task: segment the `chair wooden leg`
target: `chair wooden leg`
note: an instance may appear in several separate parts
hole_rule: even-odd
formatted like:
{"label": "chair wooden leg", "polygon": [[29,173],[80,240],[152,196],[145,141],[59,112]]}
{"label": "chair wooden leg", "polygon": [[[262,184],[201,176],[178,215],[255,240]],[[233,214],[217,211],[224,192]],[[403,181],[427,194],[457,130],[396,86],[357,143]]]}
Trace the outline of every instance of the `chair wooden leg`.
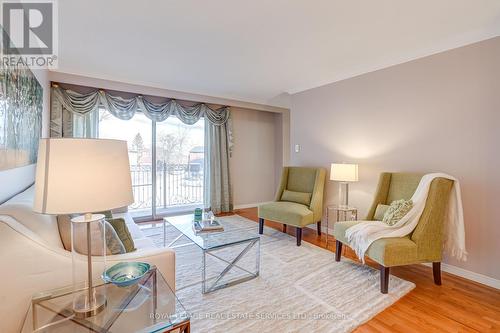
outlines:
{"label": "chair wooden leg", "polygon": [[321,236],[321,221],[318,221],[317,224],[317,232],[318,236]]}
{"label": "chair wooden leg", "polygon": [[264,224],[264,220],[263,218],[259,218],[259,234],[263,234]]}
{"label": "chair wooden leg", "polygon": [[284,224],[282,226],[282,232],[285,233],[287,232],[287,226],[288,225]]}
{"label": "chair wooden leg", "polygon": [[296,227],[296,242],[297,246],[300,246],[301,245],[302,233],[302,228]]}
{"label": "chair wooden leg", "polygon": [[434,282],[436,285],[440,285],[442,284],[441,279],[441,263],[439,262],[434,262],[432,263],[433,269],[433,274]]}
{"label": "chair wooden leg", "polygon": [[336,240],[336,246],[335,257],[335,261],[339,262],[341,258],[342,249],[342,245],[343,245],[340,241]]}
{"label": "chair wooden leg", "polygon": [[390,268],[389,267],[381,266],[380,269],[380,289],[381,293],[386,294],[388,293],[389,279],[390,272]]}

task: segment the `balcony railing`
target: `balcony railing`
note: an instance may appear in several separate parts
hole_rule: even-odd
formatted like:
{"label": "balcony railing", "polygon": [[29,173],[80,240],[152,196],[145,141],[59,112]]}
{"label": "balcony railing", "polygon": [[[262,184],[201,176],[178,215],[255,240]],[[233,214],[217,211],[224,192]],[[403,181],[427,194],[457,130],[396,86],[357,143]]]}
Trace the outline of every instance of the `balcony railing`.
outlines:
{"label": "balcony railing", "polygon": [[[171,207],[177,207],[185,205],[203,204],[203,169],[201,165],[197,164],[166,164],[158,163],[156,177],[157,188],[155,201],[157,209],[163,209]],[[132,210],[140,210],[151,209],[153,200],[153,193],[152,186],[153,182],[152,167],[149,165],[131,165],[131,172],[132,184],[135,202],[129,208]]]}

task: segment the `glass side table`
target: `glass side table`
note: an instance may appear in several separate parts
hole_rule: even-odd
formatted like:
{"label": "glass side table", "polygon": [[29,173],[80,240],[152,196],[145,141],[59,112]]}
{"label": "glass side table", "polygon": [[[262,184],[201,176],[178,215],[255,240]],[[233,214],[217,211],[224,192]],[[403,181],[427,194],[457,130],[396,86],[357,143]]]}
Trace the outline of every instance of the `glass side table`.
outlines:
{"label": "glass side table", "polygon": [[27,317],[22,332],[65,332],[78,333],[83,332],[87,333],[92,332],[169,332],[190,333],[190,317],[159,271],[153,266],[137,284],[129,287],[118,287],[110,283],[102,283],[96,288],[106,288],[107,305],[105,309],[95,316],[83,319],[76,318],[72,310],[72,286],[46,292],[35,295],[32,300],[32,316]]}
{"label": "glass side table", "polygon": [[336,205],[327,205],[326,208],[326,228],[327,232],[326,243],[326,248],[328,245],[328,240],[329,220],[330,214],[328,213],[332,210],[334,211],[336,218],[335,222],[357,220],[358,218],[358,211],[356,207],[343,207]]}

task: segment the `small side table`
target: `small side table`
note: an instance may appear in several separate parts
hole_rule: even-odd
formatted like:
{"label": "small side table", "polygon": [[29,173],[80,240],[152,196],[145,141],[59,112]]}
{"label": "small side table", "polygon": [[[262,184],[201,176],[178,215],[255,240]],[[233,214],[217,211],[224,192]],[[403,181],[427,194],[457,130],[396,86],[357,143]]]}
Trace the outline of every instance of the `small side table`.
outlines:
{"label": "small side table", "polygon": [[35,295],[32,300],[31,317],[27,315],[22,332],[53,333],[65,332],[80,333],[133,332],[165,332],[190,333],[190,316],[156,267],[152,267],[136,285],[121,288],[109,283],[102,282],[95,287],[105,291],[107,300],[106,308],[100,313],[92,317],[82,319],[76,318],[72,309],[73,293],[72,286],[45,292]]}
{"label": "small side table", "polygon": [[337,205],[327,205],[326,208],[326,231],[327,235],[326,240],[326,247],[328,246],[328,242],[329,220],[329,213],[331,209],[335,212],[336,218],[335,222],[346,221],[350,221],[357,220],[358,218],[358,211],[356,207],[341,207]]}

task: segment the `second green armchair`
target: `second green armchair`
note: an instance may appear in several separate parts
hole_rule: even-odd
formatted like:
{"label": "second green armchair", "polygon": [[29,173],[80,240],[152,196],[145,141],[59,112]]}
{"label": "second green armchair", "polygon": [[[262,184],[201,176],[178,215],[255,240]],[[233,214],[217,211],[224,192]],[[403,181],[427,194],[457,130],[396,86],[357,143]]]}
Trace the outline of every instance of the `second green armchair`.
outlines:
{"label": "second green armchair", "polygon": [[[436,178],[431,183],[423,212],[415,229],[410,235],[403,237],[381,238],[372,243],[366,252],[366,256],[380,264],[381,292],[388,293],[390,267],[421,263],[432,262],[434,279],[437,285],[441,285],[441,273],[440,264],[442,257],[444,220],[453,184],[452,180],[444,178]],[[403,199],[407,200],[411,198],[422,178],[422,174],[402,173],[381,173],[374,200],[365,220],[376,220],[375,212],[378,206],[383,204],[387,205],[396,200]],[[340,261],[343,244],[349,244],[346,235],[346,230],[355,224],[362,223],[362,221],[335,222],[334,229],[334,235],[336,239],[336,249],[335,260]]]}
{"label": "second green armchair", "polygon": [[258,207],[259,225],[259,233],[263,234],[264,220],[266,219],[284,224],[284,232],[287,225],[295,226],[296,230],[297,246],[301,246],[302,228],[313,223],[317,223],[317,231],[320,236],[321,232],[321,220],[323,208],[323,196],[326,170],[321,168],[299,167],[285,167],[282,173],[281,182],[276,194],[274,202],[261,205]]}

